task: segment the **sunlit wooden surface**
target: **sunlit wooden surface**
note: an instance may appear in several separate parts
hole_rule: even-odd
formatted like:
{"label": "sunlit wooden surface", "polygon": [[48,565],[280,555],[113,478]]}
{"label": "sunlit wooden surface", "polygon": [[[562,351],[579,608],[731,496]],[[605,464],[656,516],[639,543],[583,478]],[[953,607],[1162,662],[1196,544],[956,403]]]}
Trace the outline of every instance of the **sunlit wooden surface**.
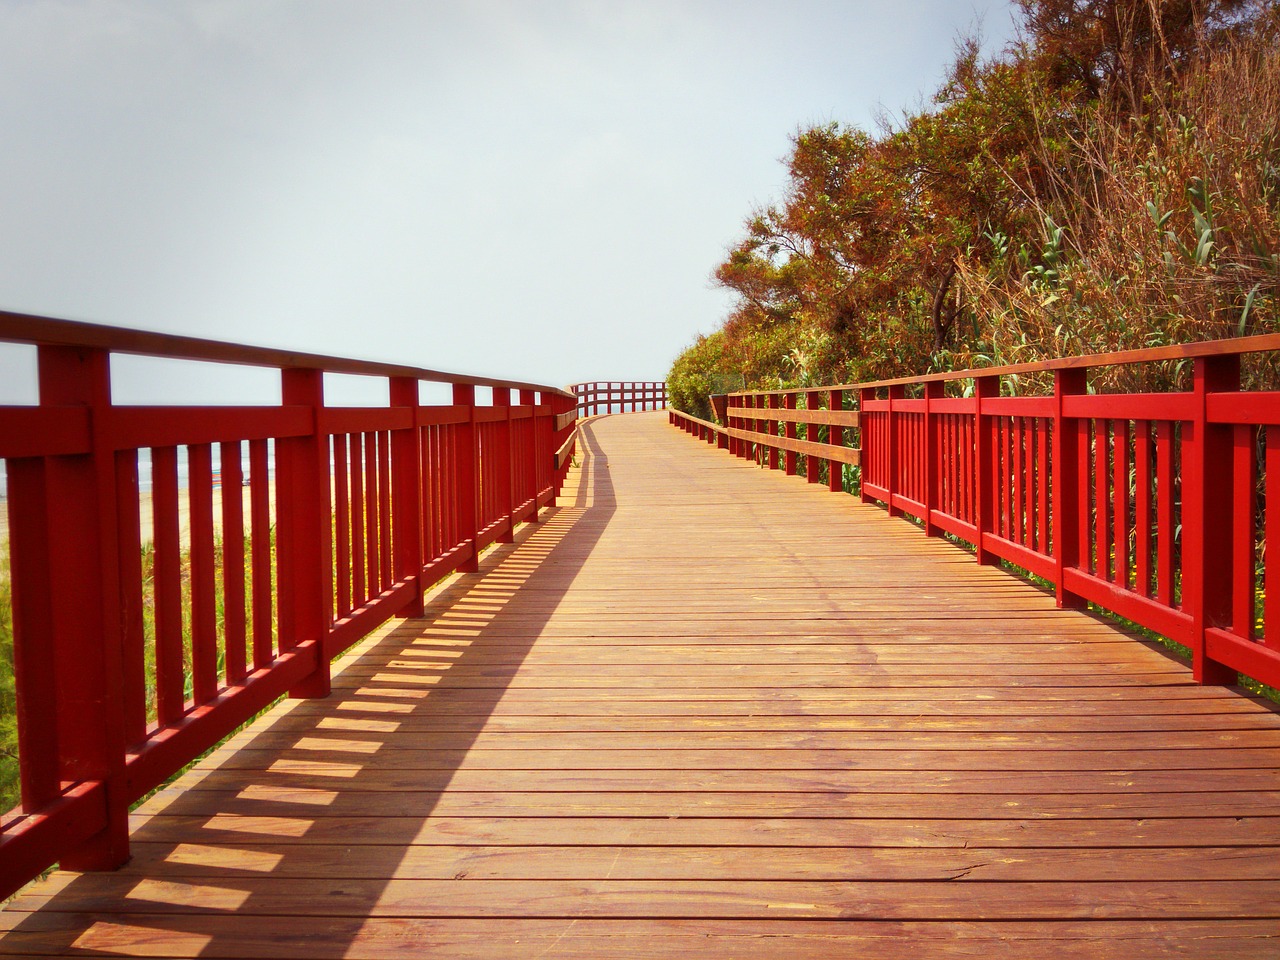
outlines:
{"label": "sunlit wooden surface", "polygon": [[266,958],[517,957],[736,957],[1280,957],[1280,717],[1272,708],[1222,688],[1193,686],[1186,667],[1086,614],[1056,610],[1051,597],[851,498],[753,467],[677,432],[662,413],[606,417],[584,427],[584,455],[558,510],[438,593],[423,619],[395,623],[342,659],[330,699],[285,703],[136,811],[134,860],[116,874],[56,874],[0,911],[0,954]]}

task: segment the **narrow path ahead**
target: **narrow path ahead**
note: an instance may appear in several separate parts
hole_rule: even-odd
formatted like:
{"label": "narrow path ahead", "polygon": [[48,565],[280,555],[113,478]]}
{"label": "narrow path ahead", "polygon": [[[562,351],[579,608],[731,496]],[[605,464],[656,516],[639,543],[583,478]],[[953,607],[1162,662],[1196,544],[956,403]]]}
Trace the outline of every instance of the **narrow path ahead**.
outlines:
{"label": "narrow path ahead", "polygon": [[1224,689],[1195,687],[1183,665],[1085,614],[1055,610],[1052,598],[877,510],[729,457],[644,414],[602,418],[584,427],[585,454],[558,511],[439,592],[423,619],[398,623],[342,662],[329,700],[285,703],[136,812],[136,859],[115,875],[56,875],[0,912],[0,953],[234,957],[803,958],[1276,957],[1280,949],[1280,717],[1273,709]]}

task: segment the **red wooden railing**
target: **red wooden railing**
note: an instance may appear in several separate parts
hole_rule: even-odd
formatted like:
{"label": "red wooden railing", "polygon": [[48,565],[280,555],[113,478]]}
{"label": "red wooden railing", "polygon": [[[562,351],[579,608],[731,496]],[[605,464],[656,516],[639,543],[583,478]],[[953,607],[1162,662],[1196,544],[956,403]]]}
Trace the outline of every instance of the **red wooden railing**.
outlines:
{"label": "red wooden railing", "polygon": [[[980,563],[1008,561],[1053,584],[1060,606],[1097,605],[1192,649],[1194,676],[1203,683],[1235,683],[1239,672],[1271,686],[1280,686],[1280,392],[1241,390],[1241,357],[1280,350],[1280,336],[1273,335],[827,388],[732,394],[725,426],[671,411],[670,422],[699,437],[770,468],[796,473],[798,455],[807,456],[806,473],[812,483],[825,471],[832,489],[841,489],[842,464],[861,464],[861,498],[918,518],[927,534],[950,533],[972,544]],[[1090,376],[1107,381],[1134,365],[1172,361],[1191,364],[1191,390],[1156,393],[1090,393]],[[1052,396],[1005,396],[1009,386],[1034,374],[1053,378]],[[843,433],[857,427],[858,443],[848,448]],[[796,424],[808,424],[805,439],[797,439]],[[843,409],[845,397],[857,402],[857,411]]]}
{"label": "red wooden railing", "polygon": [[[330,660],[389,617],[421,612],[424,589],[451,571],[475,570],[479,552],[555,501],[573,451],[576,399],[570,392],[542,385],[458,376],[413,367],[323,357],[0,313],[0,341],[37,345],[39,405],[0,407],[0,456],[6,465],[22,804],[0,822],[0,894],[4,896],[57,860],[70,869],[112,868],[128,858],[128,806],[281,695],[312,697],[328,694]],[[131,407],[112,404],[110,356],[115,352],[276,368],[281,376],[282,404],[263,407]],[[371,409],[326,407],[322,376],[327,372],[386,378],[390,405]],[[452,404],[424,405],[419,400],[419,381],[451,384]],[[139,451],[151,454],[151,510],[144,513],[139,492]],[[150,586],[144,582],[143,519],[154,532]],[[217,459],[222,497],[215,517],[213,462]],[[476,403],[476,387],[492,388],[492,405]],[[183,450],[189,478],[185,497],[178,482]],[[180,505],[186,499],[190,535],[181,536]],[[154,608],[153,630],[144,631],[144,601]]]}
{"label": "red wooden railing", "polygon": [[575,384],[570,387],[577,397],[578,411],[581,417],[603,414],[665,409],[667,405],[666,382],[592,382]]}

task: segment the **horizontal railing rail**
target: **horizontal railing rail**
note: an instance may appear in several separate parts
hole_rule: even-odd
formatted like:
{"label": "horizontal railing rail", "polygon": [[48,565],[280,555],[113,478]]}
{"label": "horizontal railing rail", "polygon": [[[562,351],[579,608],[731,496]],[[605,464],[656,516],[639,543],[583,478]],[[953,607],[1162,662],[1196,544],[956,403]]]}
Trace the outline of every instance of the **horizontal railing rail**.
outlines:
{"label": "horizontal railing rail", "polygon": [[[321,697],[329,693],[329,661],[390,617],[421,613],[424,590],[452,571],[474,571],[481,551],[555,503],[575,446],[576,396],[541,384],[454,375],[410,366],[341,359],[0,313],[0,341],[35,345],[39,402],[31,406],[0,406],[0,458],[5,468],[21,806],[0,820],[0,895],[6,895],[56,861],[71,869],[113,868],[128,858],[128,807],[280,696]],[[279,406],[139,407],[113,404],[110,356],[116,352],[264,367],[279,371],[282,402]],[[390,397],[384,408],[326,406],[323,377],[328,372],[384,378]],[[421,382],[448,384],[452,402],[432,405],[419,400]],[[492,403],[477,403],[476,387],[492,389]]]}
{"label": "horizontal railing rail", "polygon": [[[730,395],[724,426],[670,411],[672,424],[737,455],[793,475],[802,456],[810,483],[825,475],[832,490],[844,488],[842,464],[858,465],[861,500],[882,503],[891,514],[915,516],[927,535],[951,534],[973,545],[979,563],[1008,562],[1052,584],[1061,607],[1097,606],[1190,648],[1195,679],[1205,683],[1236,683],[1238,673],[1280,687],[1280,392],[1241,389],[1241,357],[1280,350],[1280,336],[1270,335],[859,384]],[[1190,389],[1152,393],[1091,393],[1090,375],[1114,375],[1133,365],[1181,361],[1190,365]],[[1052,396],[1015,396],[1001,387],[1034,373],[1052,379]],[[947,396],[946,385],[964,380],[964,396]]]}
{"label": "horizontal railing rail", "polygon": [[605,414],[667,409],[666,382],[649,382],[611,381],[573,384],[569,389],[576,394],[579,417],[585,417]]}
{"label": "horizontal railing rail", "polygon": [[846,442],[860,425],[860,412],[845,408],[846,389],[823,388],[767,393],[743,393],[728,395],[725,411],[727,423],[720,424],[700,419],[671,408],[668,420],[686,431],[735,455],[795,475],[803,456],[805,478],[811,483],[826,482],[833,492],[843,489],[844,466],[860,463],[860,451]]}

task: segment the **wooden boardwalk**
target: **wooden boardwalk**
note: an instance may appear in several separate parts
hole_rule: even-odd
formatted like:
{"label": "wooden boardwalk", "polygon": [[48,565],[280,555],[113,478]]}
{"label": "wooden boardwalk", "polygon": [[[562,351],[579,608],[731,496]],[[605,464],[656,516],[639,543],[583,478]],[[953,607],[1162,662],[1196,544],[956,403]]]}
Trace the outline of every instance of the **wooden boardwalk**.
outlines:
{"label": "wooden boardwalk", "polygon": [[436,594],[424,619],[399,622],[341,660],[329,700],[286,702],[136,812],[135,859],[116,874],[55,875],[0,911],[0,954],[256,958],[623,958],[1280,957],[1280,718],[1275,709],[1222,688],[1194,686],[1184,665],[1084,614],[1055,610],[1052,598],[881,511],[731,458],[668,427],[662,413],[593,420],[583,430],[584,459],[557,511]]}

